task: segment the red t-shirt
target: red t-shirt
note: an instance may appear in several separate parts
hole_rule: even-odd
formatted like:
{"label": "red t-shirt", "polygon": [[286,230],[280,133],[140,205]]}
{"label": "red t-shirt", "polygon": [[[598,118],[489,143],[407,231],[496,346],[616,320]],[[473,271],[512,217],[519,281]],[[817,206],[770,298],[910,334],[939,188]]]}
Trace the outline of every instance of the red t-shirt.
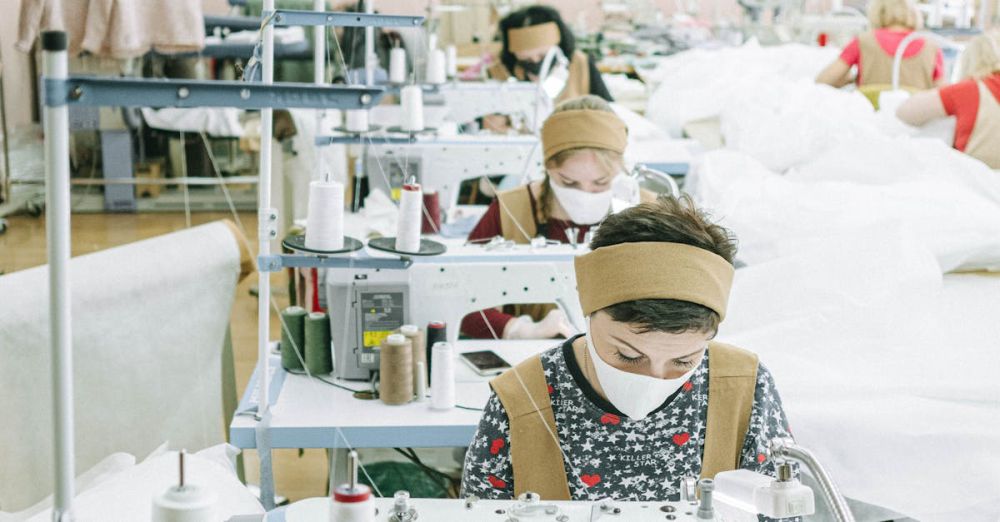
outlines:
{"label": "red t-shirt", "polygon": [[[463,318],[461,326],[461,333],[467,337],[479,339],[494,339],[494,333],[499,339],[507,323],[515,317],[493,308],[482,311],[487,321],[483,322],[483,316],[478,312],[471,313]],[[502,234],[500,208],[498,203],[495,199],[489,206],[486,212],[468,237],[468,241],[485,241]],[[549,239],[565,243],[569,242],[566,231],[570,226],[579,228],[577,241],[582,242],[590,227],[589,225],[578,225],[570,221],[549,218],[548,224],[538,226],[539,232]]]}
{"label": "red t-shirt", "polygon": [[[876,29],[874,33],[877,41],[882,49],[890,56],[894,56],[901,42],[911,31],[898,31],[887,29]],[[844,49],[839,58],[850,66],[857,66],[858,72],[856,81],[860,86],[861,78],[861,57],[859,39],[854,37]],[[940,49],[936,52],[935,63],[932,79],[936,81],[943,77],[944,70],[943,54]],[[909,58],[918,54],[923,48],[925,41],[918,38],[909,44],[903,54],[904,58]]]}
{"label": "red t-shirt", "polygon": [[[976,80],[970,79],[939,89],[939,94],[946,113],[950,116],[956,116],[956,126],[953,148],[964,152],[975,128],[980,99],[980,91]],[[1000,103],[1000,73],[996,73],[981,80]]]}

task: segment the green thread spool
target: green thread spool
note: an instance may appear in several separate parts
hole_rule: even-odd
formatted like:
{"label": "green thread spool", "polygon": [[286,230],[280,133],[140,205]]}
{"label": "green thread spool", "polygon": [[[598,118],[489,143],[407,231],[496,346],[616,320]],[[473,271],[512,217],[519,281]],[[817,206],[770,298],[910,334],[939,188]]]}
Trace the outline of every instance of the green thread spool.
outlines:
{"label": "green thread spool", "polygon": [[296,370],[301,371],[303,367],[305,344],[305,318],[307,313],[304,308],[297,306],[290,306],[281,312],[282,319],[281,340],[280,348],[282,365],[286,370]]}
{"label": "green thread spool", "polygon": [[321,375],[331,373],[333,368],[330,345],[331,341],[330,325],[327,314],[319,312],[309,313],[305,320],[305,355],[306,367],[312,375]]}

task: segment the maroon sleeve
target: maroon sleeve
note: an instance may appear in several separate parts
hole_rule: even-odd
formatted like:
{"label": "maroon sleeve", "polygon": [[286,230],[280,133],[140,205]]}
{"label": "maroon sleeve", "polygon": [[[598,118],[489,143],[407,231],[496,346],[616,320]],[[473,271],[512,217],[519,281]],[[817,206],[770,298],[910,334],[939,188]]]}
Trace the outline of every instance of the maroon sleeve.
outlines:
{"label": "maroon sleeve", "polygon": [[495,199],[490,204],[486,212],[468,236],[468,241],[487,240],[497,236],[502,235],[499,202]]}
{"label": "maroon sleeve", "polygon": [[[474,312],[467,315],[463,318],[461,325],[461,334],[469,338],[478,339],[497,339],[502,338],[503,331],[509,321],[513,320],[514,316],[502,312],[493,308],[482,310],[482,315],[478,312]],[[486,320],[483,319],[484,314]]]}

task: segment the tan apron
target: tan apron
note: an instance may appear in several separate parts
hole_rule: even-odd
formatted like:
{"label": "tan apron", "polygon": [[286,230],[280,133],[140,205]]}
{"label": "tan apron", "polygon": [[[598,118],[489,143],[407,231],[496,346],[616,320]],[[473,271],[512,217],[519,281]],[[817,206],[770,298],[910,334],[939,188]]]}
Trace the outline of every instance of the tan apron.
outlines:
{"label": "tan apron", "polygon": [[[510,450],[515,496],[531,490],[547,500],[570,500],[570,491],[564,462],[559,445],[556,425],[540,356],[533,356],[490,382],[506,412],[510,426]],[[709,384],[707,420],[701,478],[712,478],[719,472],[738,469],[740,457],[749,423],[755,396],[758,361],[756,354],[728,345],[712,342],[709,345]]]}
{"label": "tan apron", "polygon": [[[563,101],[589,94],[590,90],[590,69],[587,55],[581,51],[575,51],[570,60],[567,84],[555,100],[557,104]],[[495,80],[504,81],[512,76],[512,75],[497,56],[493,65],[487,68],[487,72],[490,78]],[[527,77],[519,66],[515,66],[513,76],[524,81]]]}
{"label": "tan apron", "polygon": [[[894,56],[888,55],[878,42],[873,31],[859,35],[860,64],[861,86],[874,84],[891,86]],[[919,90],[927,90],[934,86],[933,76],[938,48],[931,41],[925,40],[920,52],[908,58],[903,57],[900,68],[900,85]]]}
{"label": "tan apron", "polygon": [[973,130],[965,149],[965,153],[984,162],[992,169],[1000,169],[1000,104],[984,82],[978,80],[979,96],[979,105]]}

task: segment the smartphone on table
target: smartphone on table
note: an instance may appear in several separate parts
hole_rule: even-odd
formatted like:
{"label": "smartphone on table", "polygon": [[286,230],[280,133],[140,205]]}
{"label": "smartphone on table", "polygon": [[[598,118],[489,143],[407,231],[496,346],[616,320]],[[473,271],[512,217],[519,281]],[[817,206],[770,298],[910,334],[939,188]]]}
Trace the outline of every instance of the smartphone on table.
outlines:
{"label": "smartphone on table", "polygon": [[497,375],[510,368],[510,364],[492,350],[483,350],[479,351],[460,353],[461,360],[480,376],[492,376]]}

